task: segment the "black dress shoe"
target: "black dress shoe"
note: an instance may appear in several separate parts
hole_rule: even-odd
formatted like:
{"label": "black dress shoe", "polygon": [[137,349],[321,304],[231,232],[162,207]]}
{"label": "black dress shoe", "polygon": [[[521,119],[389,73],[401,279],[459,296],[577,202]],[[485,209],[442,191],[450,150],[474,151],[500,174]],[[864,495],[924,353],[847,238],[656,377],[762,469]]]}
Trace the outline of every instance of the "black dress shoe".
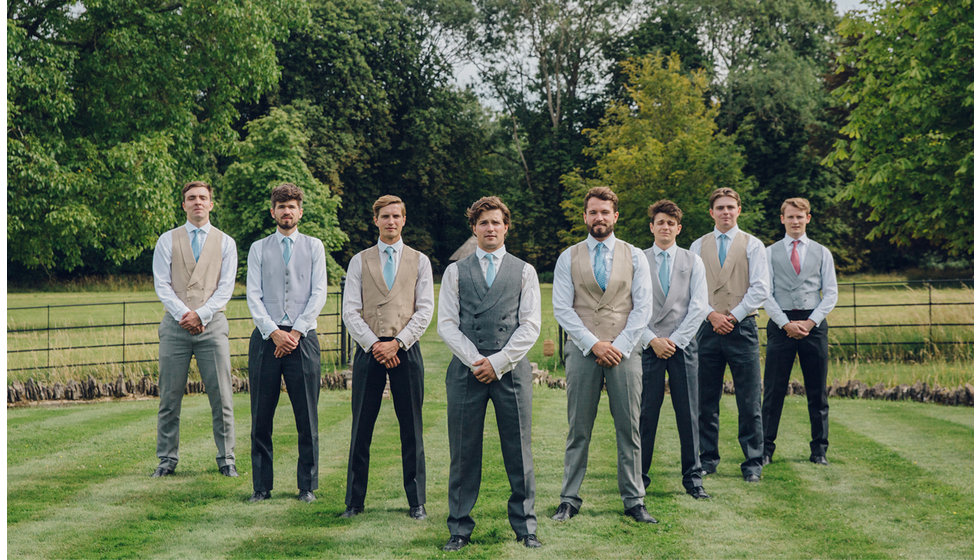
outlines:
{"label": "black dress shoe", "polygon": [[748,474],[743,477],[745,481],[751,483],[755,483],[760,482],[761,478],[761,476],[756,474]]}
{"label": "black dress shoe", "polygon": [[566,521],[575,516],[579,511],[579,509],[566,502],[562,502],[558,507],[556,513],[550,519],[560,522]]}
{"label": "black dress shoe", "polygon": [[771,455],[763,455],[762,461],[762,465],[765,466],[771,464],[772,460],[772,459]]}
{"label": "black dress shoe", "polygon": [[518,541],[522,543],[525,547],[530,548],[539,548],[543,545],[537,538],[535,534],[529,534],[517,538]]}
{"label": "black dress shoe", "polygon": [[247,500],[250,504],[268,499],[272,496],[269,491],[255,491],[251,497]]}
{"label": "black dress shoe", "polygon": [[644,504],[639,504],[624,511],[625,515],[632,517],[635,521],[654,524],[659,522],[655,518],[650,515],[646,509]]}
{"label": "black dress shoe", "polygon": [[169,467],[159,466],[150,476],[154,478],[174,475],[174,469]]}
{"label": "black dress shoe", "polygon": [[461,549],[468,544],[470,541],[469,537],[464,536],[460,535],[452,535],[443,548],[444,551],[457,551]]}
{"label": "black dress shoe", "polygon": [[223,475],[227,477],[239,477],[239,475],[234,464],[229,464],[219,468],[219,472]]}
{"label": "black dress shoe", "polygon": [[297,498],[298,500],[306,503],[310,503],[315,502],[316,498],[312,491],[306,490],[300,490]]}
{"label": "black dress shoe", "polygon": [[351,518],[363,512],[363,506],[354,506],[350,507],[347,507],[344,512],[339,516],[342,518]]}
{"label": "black dress shoe", "polygon": [[409,509],[408,516],[416,520],[425,520],[427,517],[426,511],[423,504],[418,506],[414,506]]}
{"label": "black dress shoe", "polygon": [[693,498],[697,500],[704,499],[709,499],[712,497],[706,493],[703,487],[699,486],[688,490],[687,493]]}
{"label": "black dress shoe", "polygon": [[828,466],[829,464],[828,460],[827,460],[826,456],[822,455],[811,455],[809,459],[810,462],[821,465]]}

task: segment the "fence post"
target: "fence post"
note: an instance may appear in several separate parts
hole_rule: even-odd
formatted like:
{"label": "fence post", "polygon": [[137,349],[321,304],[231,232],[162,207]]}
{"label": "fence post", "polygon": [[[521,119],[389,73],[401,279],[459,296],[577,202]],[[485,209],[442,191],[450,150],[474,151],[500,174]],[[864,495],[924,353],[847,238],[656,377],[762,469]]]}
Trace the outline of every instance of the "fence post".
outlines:
{"label": "fence post", "polygon": [[[937,348],[933,343],[933,293],[931,281],[927,283],[929,299],[928,303],[929,333],[929,346]],[[931,352],[932,348],[930,348]]]}
{"label": "fence post", "polygon": [[853,359],[858,360],[858,354],[857,313],[856,283],[852,283],[852,320],[853,342],[854,346],[853,347]]}
{"label": "fence post", "polygon": [[122,370],[125,376],[126,366],[126,302],[123,302],[122,336]]}
{"label": "fence post", "polygon": [[340,282],[340,293],[338,307],[338,318],[340,334],[340,344],[341,362],[344,366],[348,365],[349,354],[348,341],[348,335],[346,327],[343,320],[342,314],[343,298],[346,281],[346,275],[342,275]]}
{"label": "fence post", "polygon": [[51,340],[50,342],[51,335],[50,312],[50,305],[45,306],[47,310],[46,327],[47,342],[46,349],[46,364],[47,368],[51,367],[50,361],[51,347]]}

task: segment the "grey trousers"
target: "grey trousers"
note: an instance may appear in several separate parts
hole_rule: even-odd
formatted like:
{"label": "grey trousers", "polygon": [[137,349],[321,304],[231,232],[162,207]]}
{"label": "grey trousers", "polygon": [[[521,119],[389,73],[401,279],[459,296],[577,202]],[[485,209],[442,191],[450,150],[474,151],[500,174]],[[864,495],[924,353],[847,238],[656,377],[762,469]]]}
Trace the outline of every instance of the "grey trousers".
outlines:
{"label": "grey trousers", "polygon": [[568,434],[566,445],[561,501],[580,509],[582,502],[579,491],[585,475],[588,459],[588,450],[604,380],[609,397],[609,407],[614,421],[616,436],[619,491],[626,509],[643,504],[645,493],[641,475],[641,443],[639,423],[642,388],[641,352],[635,350],[616,367],[606,368],[599,366],[591,352],[585,357],[574,344],[567,344],[565,352],[566,361]]}
{"label": "grey trousers", "polygon": [[169,314],[165,314],[158,329],[160,342],[159,357],[159,398],[157,453],[161,467],[175,468],[178,462],[179,426],[182,398],[185,392],[191,356],[195,356],[211,407],[213,436],[217,449],[216,461],[219,467],[235,464],[234,446],[235,442],[232,390],[230,374],[229,326],[224,313],[217,312],[201,334],[192,335],[181,327]]}

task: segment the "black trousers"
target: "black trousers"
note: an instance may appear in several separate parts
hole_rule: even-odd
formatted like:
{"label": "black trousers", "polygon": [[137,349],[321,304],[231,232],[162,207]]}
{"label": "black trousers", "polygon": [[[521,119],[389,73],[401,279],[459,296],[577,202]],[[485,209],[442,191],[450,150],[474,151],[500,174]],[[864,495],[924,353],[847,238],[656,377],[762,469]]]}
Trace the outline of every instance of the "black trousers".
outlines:
{"label": "black trousers", "polygon": [[710,322],[705,322],[701,327],[697,336],[698,344],[700,407],[699,416],[700,447],[702,468],[709,471],[715,470],[720,460],[718,448],[719,426],[719,409],[723,388],[723,379],[726,365],[731,369],[738,412],[738,439],[745,458],[741,465],[743,477],[751,474],[762,475],[763,435],[761,405],[761,377],[756,317],[751,316],[744,319],[727,335],[720,335],[714,332]]}
{"label": "black trousers", "polygon": [[[345,501],[347,507],[363,507],[367,490],[370,456],[370,447],[376,422],[381,406],[386,380],[390,380],[390,390],[395,413],[399,423],[404,490],[411,508],[425,503],[425,462],[423,442],[421,411],[424,393],[424,366],[418,342],[406,351],[399,349],[397,355],[401,363],[394,369],[388,370],[369,353],[357,347],[354,358],[352,380],[352,426],[347,478],[347,489]],[[381,338],[384,342],[392,338]]]}
{"label": "black trousers", "polygon": [[279,400],[282,382],[285,383],[293,411],[298,436],[297,487],[301,490],[314,490],[318,488],[318,415],[317,406],[320,388],[320,347],[316,333],[313,329],[300,339],[298,348],[282,358],[274,357],[275,343],[270,339],[264,341],[256,328],[251,335],[249,346],[249,377],[252,426],[251,433],[251,451],[253,490],[258,491],[271,491],[273,487],[273,447],[272,442],[273,420]]}
{"label": "black trousers", "polygon": [[[763,419],[765,453],[770,456],[774,454],[776,437],[793,364],[798,354],[802,372],[807,400],[811,432],[810,450],[813,456],[826,456],[829,435],[827,383],[829,351],[828,346],[828,325],[826,320],[811,330],[809,335],[799,340],[791,338],[770,319],[767,326],[768,335],[764,382]],[[789,320],[803,320],[809,317],[811,311],[786,311]]]}
{"label": "black trousers", "polygon": [[643,350],[642,359],[643,383],[640,422],[641,450],[641,464],[644,487],[648,487],[651,481],[649,475],[661,409],[664,398],[665,374],[669,374],[668,380],[680,443],[682,479],[684,488],[689,490],[702,486],[699,451],[698,412],[699,408],[697,346],[693,339],[685,349],[677,349],[673,355],[666,359],[658,358],[652,349],[647,347]]}

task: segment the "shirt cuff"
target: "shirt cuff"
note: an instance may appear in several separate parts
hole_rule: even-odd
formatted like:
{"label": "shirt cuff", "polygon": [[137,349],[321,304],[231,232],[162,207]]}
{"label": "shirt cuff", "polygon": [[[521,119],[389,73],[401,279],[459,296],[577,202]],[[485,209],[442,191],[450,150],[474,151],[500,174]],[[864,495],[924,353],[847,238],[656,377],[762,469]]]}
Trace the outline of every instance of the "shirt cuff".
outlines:
{"label": "shirt cuff", "polygon": [[600,340],[597,337],[590,333],[587,333],[587,336],[583,338],[583,344],[586,348],[582,349],[583,356],[587,356],[591,352],[591,348]]}
{"label": "shirt cuff", "polygon": [[487,358],[494,370],[496,376],[498,380],[512,369],[508,367],[509,363],[502,351],[487,357]]}
{"label": "shirt cuff", "polygon": [[195,311],[198,315],[200,319],[203,326],[207,326],[208,322],[209,324],[213,318],[213,313],[209,308],[203,307],[196,310]]}

